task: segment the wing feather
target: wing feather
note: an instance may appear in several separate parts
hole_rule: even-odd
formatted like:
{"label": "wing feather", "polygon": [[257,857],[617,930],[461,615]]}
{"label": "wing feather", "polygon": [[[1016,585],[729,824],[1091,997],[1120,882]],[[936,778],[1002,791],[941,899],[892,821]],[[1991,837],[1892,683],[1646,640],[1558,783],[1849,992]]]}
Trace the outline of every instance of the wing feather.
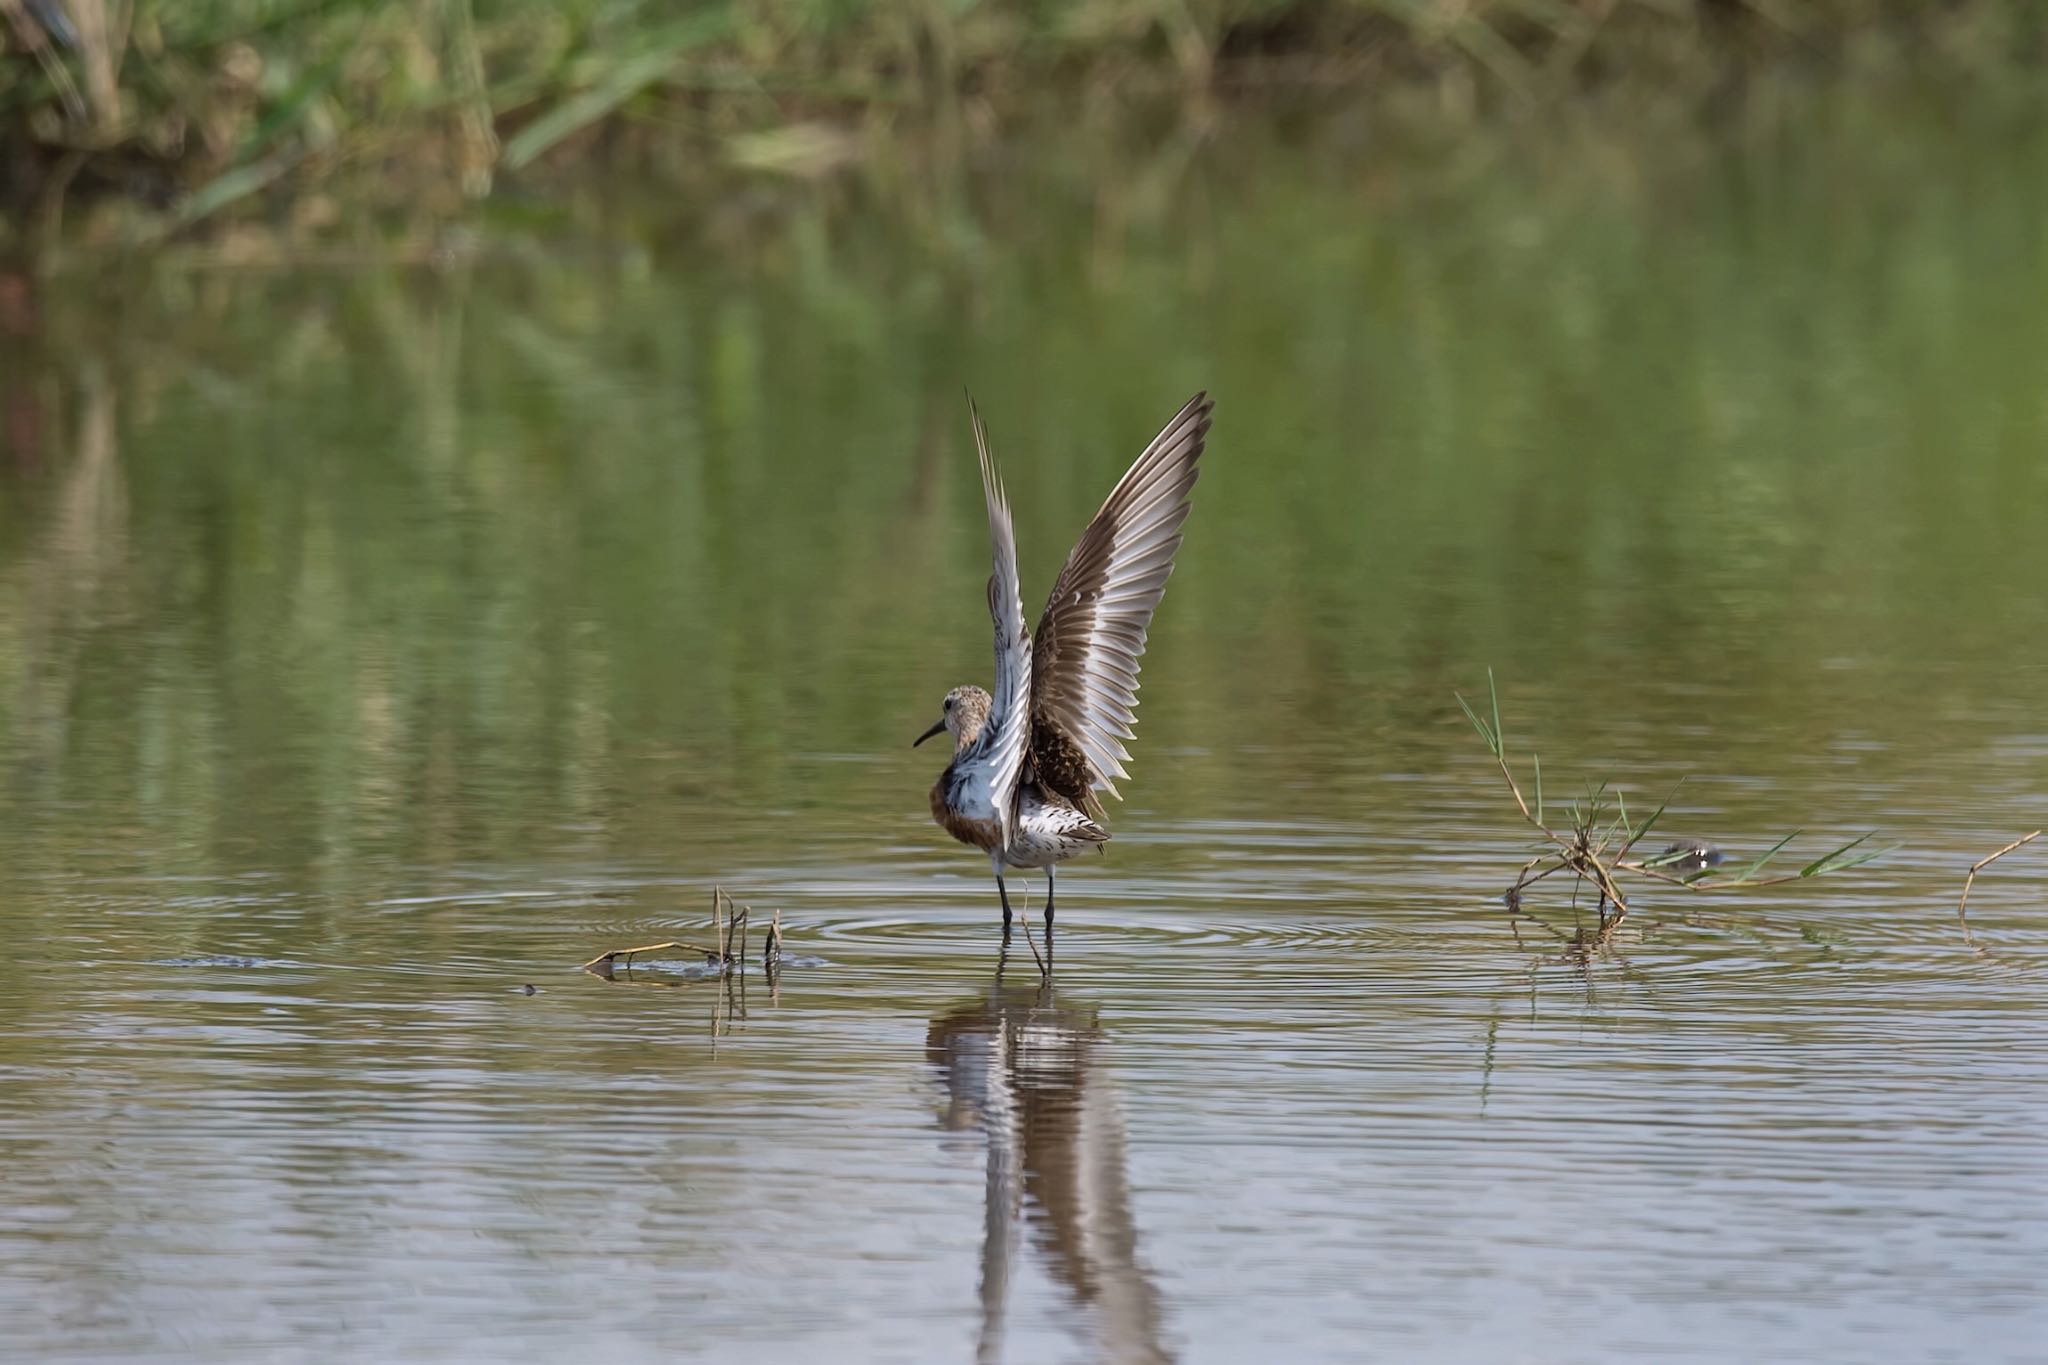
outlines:
{"label": "wing feather", "polygon": [[1026,632],[1012,516],[981,419],[970,398],[970,414],[977,448],[992,545],[992,573],[988,585],[988,601],[994,629],[995,683],[991,716],[963,765],[982,769],[988,798],[1000,823],[1005,849],[1014,837],[1017,789],[1026,752],[1032,684],[1032,639]]}
{"label": "wing feather", "polygon": [[[1127,777],[1129,754],[1122,742],[1133,737],[1140,663],[1150,622],[1172,570],[1214,407],[1205,394],[1196,394],[1156,436],[1109,495],[1070,554],[1053,589],[1035,635],[1031,725],[1039,780],[1083,810],[1100,810],[1092,791],[1116,792],[1114,779]],[[1083,763],[1068,761],[1076,749]]]}

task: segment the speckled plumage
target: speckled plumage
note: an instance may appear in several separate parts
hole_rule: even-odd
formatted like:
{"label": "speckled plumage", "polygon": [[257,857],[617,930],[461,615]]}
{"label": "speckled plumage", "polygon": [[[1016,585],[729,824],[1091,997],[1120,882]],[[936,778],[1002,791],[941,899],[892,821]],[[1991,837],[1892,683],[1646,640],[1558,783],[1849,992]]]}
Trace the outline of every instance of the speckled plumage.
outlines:
{"label": "speckled plumage", "polygon": [[940,720],[918,742],[945,728],[955,738],[955,756],[930,793],[934,820],[957,838],[989,854],[1003,901],[1006,930],[1011,919],[1003,878],[1004,868],[1043,867],[1048,874],[1047,925],[1052,926],[1052,869],[1057,863],[1108,841],[1099,791],[1116,794],[1114,779],[1128,777],[1125,743],[1134,733],[1138,668],[1149,626],[1173,566],[1214,405],[1199,393],[1163,428],[1112,491],[1066,559],[1035,633],[1024,633],[1014,536],[1009,510],[978,414],[972,415],[994,553],[988,596],[995,635],[997,685],[994,694],[969,686],[948,693]]}

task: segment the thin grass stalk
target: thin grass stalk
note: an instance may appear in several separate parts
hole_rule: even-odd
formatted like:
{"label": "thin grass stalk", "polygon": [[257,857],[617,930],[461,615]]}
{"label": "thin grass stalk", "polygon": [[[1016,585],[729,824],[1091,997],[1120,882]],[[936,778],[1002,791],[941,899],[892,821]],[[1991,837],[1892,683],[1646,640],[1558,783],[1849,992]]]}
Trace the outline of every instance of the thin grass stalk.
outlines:
{"label": "thin grass stalk", "polygon": [[2037,829],[1972,864],[1966,876],[1958,907],[1958,919],[1966,941],[1974,950],[1984,951],[1977,945],[1968,923],[1966,913],[1968,898],[1976,877],[1982,870],[2007,855],[2039,838],[2046,831]]}
{"label": "thin grass stalk", "polygon": [[[1636,825],[1629,813],[1624,792],[1614,789],[1616,816],[1609,822],[1605,814],[1609,783],[1603,782],[1570,806],[1571,834],[1563,834],[1540,818],[1541,804],[1533,812],[1515,776],[1505,750],[1496,681],[1489,668],[1489,703],[1486,717],[1454,691],[1462,711],[1486,745],[1521,815],[1555,850],[1532,858],[1518,873],[1506,896],[1512,912],[1519,913],[1522,890],[1555,871],[1567,870],[1594,885],[1600,897],[1600,938],[1607,938],[1629,913],[1617,874],[1627,873],[1693,891],[1725,890],[1736,887],[1766,887],[1842,870],[1876,858],[1890,849],[1862,847],[1873,836],[1865,832],[1792,872],[1766,878],[1758,875],[1801,831],[1795,829],[1734,875],[1725,875],[1712,865],[1681,875],[1668,870],[1691,855],[1672,851],[1646,859],[1630,857],[1639,841],[1665,816],[1678,784],[1646,819]],[[1537,873],[1547,859],[1554,859],[1556,866]],[[1540,784],[1540,758],[1531,764]]]}

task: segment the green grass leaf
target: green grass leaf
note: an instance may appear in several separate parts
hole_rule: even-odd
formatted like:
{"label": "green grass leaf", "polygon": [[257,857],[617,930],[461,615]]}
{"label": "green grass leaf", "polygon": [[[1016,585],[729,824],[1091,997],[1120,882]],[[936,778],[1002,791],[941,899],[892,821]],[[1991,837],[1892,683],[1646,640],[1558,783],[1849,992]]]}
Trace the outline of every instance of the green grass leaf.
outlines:
{"label": "green grass leaf", "polygon": [[1496,734],[1465,700],[1461,694],[1454,691],[1454,696],[1470,722],[1487,746],[1490,752],[1499,758],[1501,751]]}
{"label": "green grass leaf", "polygon": [[1488,671],[1489,692],[1492,718],[1492,732],[1494,736],[1497,755],[1504,759],[1504,729],[1501,723],[1497,691],[1493,670],[1489,666]]}
{"label": "green grass leaf", "polygon": [[1727,880],[1732,883],[1740,883],[1750,880],[1773,858],[1804,831],[1794,830],[1766,851],[1751,864]]}
{"label": "green grass leaf", "polygon": [[1859,853],[1851,853],[1874,836],[1874,831],[1857,838],[1824,855],[1801,869],[1798,875],[1803,878],[1821,875],[1862,864],[1891,851],[1894,846],[1866,849]]}
{"label": "green grass leaf", "polygon": [[654,39],[656,47],[624,61],[595,86],[560,103],[528,125],[506,143],[501,161],[509,170],[523,168],[565,138],[605,117],[672,71],[681,54],[726,37],[733,24],[733,10],[722,7],[693,17]]}

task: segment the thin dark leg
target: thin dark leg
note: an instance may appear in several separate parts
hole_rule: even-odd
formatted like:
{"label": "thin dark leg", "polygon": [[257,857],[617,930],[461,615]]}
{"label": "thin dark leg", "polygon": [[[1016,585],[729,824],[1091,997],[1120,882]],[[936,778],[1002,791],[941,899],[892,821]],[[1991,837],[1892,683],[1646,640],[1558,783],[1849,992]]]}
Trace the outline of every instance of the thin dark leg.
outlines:
{"label": "thin dark leg", "polygon": [[1046,941],[1045,964],[1046,974],[1050,974],[1054,950],[1054,868],[1050,863],[1047,867],[1047,899],[1044,913]]}
{"label": "thin dark leg", "polygon": [[1011,906],[1007,899],[1006,887],[1003,879],[1000,875],[996,877],[1003,913],[1003,920],[1004,942],[1008,942],[1011,934],[1013,914]]}

